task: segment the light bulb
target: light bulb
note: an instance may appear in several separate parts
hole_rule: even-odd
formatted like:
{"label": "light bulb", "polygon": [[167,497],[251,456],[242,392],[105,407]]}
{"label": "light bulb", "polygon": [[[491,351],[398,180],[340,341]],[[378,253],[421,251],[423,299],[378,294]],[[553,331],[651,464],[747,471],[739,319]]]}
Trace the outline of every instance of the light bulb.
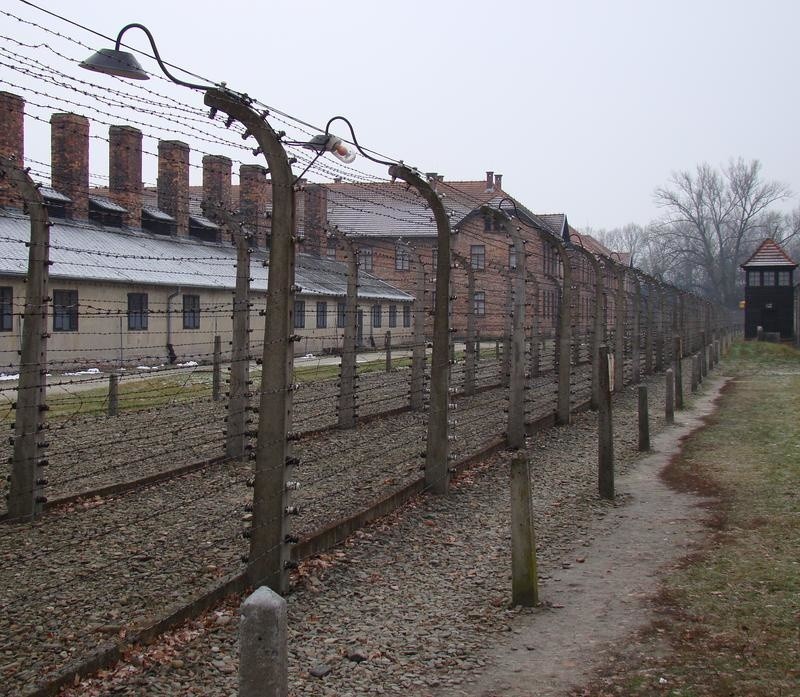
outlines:
{"label": "light bulb", "polygon": [[328,148],[332,154],[346,164],[352,163],[356,158],[356,152],[347,144],[341,139],[332,137],[328,145]]}

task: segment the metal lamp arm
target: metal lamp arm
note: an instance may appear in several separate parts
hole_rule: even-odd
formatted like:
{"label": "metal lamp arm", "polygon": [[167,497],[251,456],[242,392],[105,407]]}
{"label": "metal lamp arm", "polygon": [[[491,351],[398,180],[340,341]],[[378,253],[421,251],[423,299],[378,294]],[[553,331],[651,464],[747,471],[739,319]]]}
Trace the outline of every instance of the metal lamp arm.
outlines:
{"label": "metal lamp arm", "polygon": [[135,28],[141,29],[146,35],[149,41],[156,61],[163,72],[171,81],[179,85],[194,89],[207,90],[212,86],[186,82],[177,78],[170,72],[161,58],[153,36],[149,29],[145,26],[139,23],[132,23],[123,27],[118,34],[116,41],[115,50],[119,51],[123,35],[128,29]]}
{"label": "metal lamp arm", "polygon": [[368,154],[360,145],[357,139],[351,122],[345,116],[333,116],[327,123],[325,129],[325,134],[330,136],[330,128],[333,123],[338,120],[343,121],[347,126],[350,132],[352,141],[353,144],[362,156],[371,161],[381,165],[390,166],[397,164],[397,162],[378,159]]}

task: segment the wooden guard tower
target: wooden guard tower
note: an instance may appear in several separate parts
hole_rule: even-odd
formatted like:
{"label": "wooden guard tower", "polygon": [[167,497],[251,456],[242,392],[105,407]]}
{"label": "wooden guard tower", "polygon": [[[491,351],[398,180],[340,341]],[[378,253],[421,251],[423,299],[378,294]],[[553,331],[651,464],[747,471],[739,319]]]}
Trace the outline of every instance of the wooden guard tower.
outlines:
{"label": "wooden guard tower", "polygon": [[798,264],[792,260],[781,246],[768,237],[758,247],[751,257],[741,265],[745,272],[745,338],[756,338],[759,325],[765,333],[779,333],[782,339],[790,339],[794,332],[794,297],[795,291],[794,272]]}

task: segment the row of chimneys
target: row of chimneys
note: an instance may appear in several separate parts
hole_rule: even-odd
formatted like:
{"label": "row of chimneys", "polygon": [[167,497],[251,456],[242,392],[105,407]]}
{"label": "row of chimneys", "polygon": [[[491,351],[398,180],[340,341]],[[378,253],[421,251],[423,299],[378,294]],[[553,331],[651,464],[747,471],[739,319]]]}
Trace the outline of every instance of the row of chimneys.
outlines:
{"label": "row of chimneys", "polygon": [[[84,116],[68,113],[51,114],[51,187],[71,199],[70,215],[73,219],[87,220],[89,207],[89,121]],[[131,227],[141,227],[143,194],[142,173],[142,132],[130,126],[110,126],[109,131],[109,178],[108,197],[128,211],[124,223]],[[189,235],[189,163],[190,147],[181,141],[158,141],[157,207],[176,219],[176,233],[181,236]],[[256,233],[258,242],[263,244],[269,229],[266,214],[270,194],[266,168],[259,165],[240,165],[239,211],[244,223]],[[203,159],[203,208],[207,217],[217,223],[224,222],[217,209],[231,211],[231,187],[232,161],[225,156],[205,155]],[[0,92],[0,156],[14,158],[21,167],[24,163],[24,99],[8,92]],[[22,201],[16,192],[0,180],[0,206],[21,207]]]}

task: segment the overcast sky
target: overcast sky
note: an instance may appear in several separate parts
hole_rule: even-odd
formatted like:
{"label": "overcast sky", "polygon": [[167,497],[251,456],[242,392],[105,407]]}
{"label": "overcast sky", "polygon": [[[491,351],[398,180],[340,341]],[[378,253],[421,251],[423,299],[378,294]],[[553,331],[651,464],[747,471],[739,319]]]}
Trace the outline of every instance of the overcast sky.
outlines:
{"label": "overcast sky", "polygon": [[[504,188],[537,212],[566,211],[573,226],[613,227],[633,221],[644,223],[658,214],[651,193],[675,171],[706,161],[719,165],[734,157],[761,159],[766,177],[784,182],[799,194],[796,79],[800,72],[796,34],[800,21],[800,2],[774,0],[629,2],[472,0],[293,2],[138,0],[134,3],[44,0],[38,4],[113,36],[127,22],[142,22],[152,29],[165,59],[254,96],[297,117],[322,126],[334,114],[349,116],[363,144],[428,171],[437,171],[449,179],[483,179],[486,169],[504,174]],[[0,7],[66,32],[75,30],[14,0],[0,0]],[[30,127],[26,153],[43,153],[50,147],[46,131]],[[2,17],[0,23],[17,38],[32,35],[35,30]],[[131,32],[125,42],[146,49],[145,37]],[[182,99],[201,106],[202,95],[184,91]],[[81,34],[81,39],[105,47],[104,41]]]}

